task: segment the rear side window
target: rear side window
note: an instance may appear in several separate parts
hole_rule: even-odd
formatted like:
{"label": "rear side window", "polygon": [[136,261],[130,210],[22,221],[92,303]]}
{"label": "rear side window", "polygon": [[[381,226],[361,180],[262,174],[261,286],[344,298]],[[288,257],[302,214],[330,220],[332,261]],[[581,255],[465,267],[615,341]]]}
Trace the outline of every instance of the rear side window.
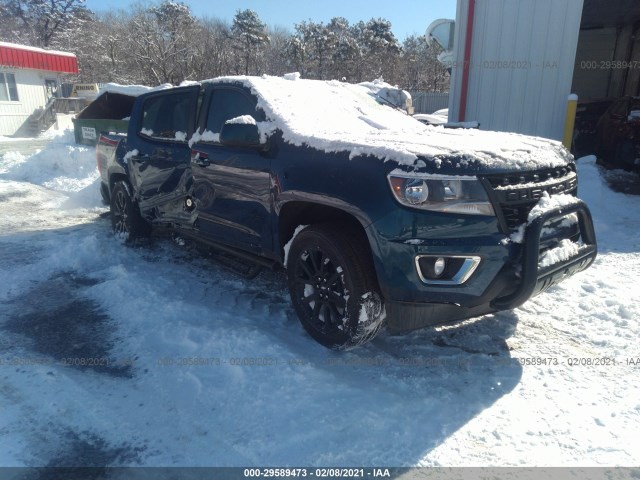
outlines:
{"label": "rear side window", "polygon": [[143,109],[143,117],[140,132],[142,135],[169,140],[186,141],[187,133],[192,120],[191,100],[192,96],[188,91],[187,93],[169,94],[151,97],[144,102]]}
{"label": "rear side window", "polygon": [[215,134],[219,134],[225,122],[232,119],[245,115],[249,115],[257,120],[256,101],[238,90],[232,89],[216,89],[213,93],[209,107],[206,127],[206,131],[209,131]]}

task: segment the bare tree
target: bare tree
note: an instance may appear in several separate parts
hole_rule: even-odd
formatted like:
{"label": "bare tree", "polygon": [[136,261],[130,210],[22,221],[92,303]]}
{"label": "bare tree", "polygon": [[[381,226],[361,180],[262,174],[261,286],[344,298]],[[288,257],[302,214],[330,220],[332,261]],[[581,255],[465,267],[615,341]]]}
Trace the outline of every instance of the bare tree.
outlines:
{"label": "bare tree", "polygon": [[434,42],[431,47],[427,43],[425,37],[412,35],[406,38],[403,44],[403,52],[401,66],[401,71],[404,88],[411,90],[418,90],[434,92],[448,91],[449,87],[449,75],[445,66],[437,60],[437,56],[441,49]]}
{"label": "bare tree", "polygon": [[206,18],[199,20],[197,25],[194,28],[193,34],[199,41],[193,42],[194,54],[194,79],[206,79],[229,74],[232,70],[234,63],[235,51],[232,47],[231,28],[227,22],[217,19]]}
{"label": "bare tree", "polygon": [[190,9],[184,4],[165,0],[158,6],[138,10],[133,16],[129,23],[131,32],[136,32],[129,37],[133,44],[133,54],[144,72],[148,83],[179,83],[186,78],[192,77],[194,73],[194,53],[193,42],[191,38],[192,30],[196,24],[196,20],[192,15]]}
{"label": "bare tree", "polygon": [[272,75],[282,75],[292,71],[288,53],[288,46],[291,35],[290,31],[281,27],[273,27],[268,29],[269,43],[264,46],[262,55],[258,59],[259,70]]}
{"label": "bare tree", "polygon": [[18,38],[32,45],[43,47],[49,47],[55,38],[63,31],[76,28],[77,21],[87,13],[83,0],[2,0],[0,11],[0,20],[13,26]]}

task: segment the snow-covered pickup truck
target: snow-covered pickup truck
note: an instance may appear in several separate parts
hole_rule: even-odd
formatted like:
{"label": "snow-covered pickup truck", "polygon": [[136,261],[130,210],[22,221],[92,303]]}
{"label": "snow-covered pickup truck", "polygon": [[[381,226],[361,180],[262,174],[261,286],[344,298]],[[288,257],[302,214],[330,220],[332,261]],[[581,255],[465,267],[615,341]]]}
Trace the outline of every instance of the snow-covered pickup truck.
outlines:
{"label": "snow-covered pickup truck", "polygon": [[130,237],[150,234],[151,226],[162,225],[253,265],[286,269],[292,304],[305,330],[320,343],[331,348],[347,348],[370,341],[384,323],[391,332],[400,332],[516,307],[557,282],[588,267],[596,258],[596,239],[588,207],[576,197],[577,179],[573,158],[558,142],[514,134],[425,126],[361,86],[334,81],[301,80],[296,74],[283,77],[227,77],[140,95],[134,104],[127,136],[102,135],[97,146],[97,159],[102,178],[102,194],[110,205],[113,229]]}

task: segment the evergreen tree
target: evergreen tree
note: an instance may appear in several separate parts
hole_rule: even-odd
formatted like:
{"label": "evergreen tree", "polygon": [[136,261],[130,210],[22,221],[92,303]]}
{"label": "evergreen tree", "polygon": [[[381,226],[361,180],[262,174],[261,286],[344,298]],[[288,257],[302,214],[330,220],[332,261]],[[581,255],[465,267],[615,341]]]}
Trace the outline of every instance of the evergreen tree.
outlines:
{"label": "evergreen tree", "polygon": [[269,38],[266,32],[266,26],[260,19],[257,13],[252,10],[247,9],[245,10],[238,10],[234,17],[231,29],[231,34],[234,41],[234,46],[240,54],[243,64],[244,74],[249,75],[251,63],[255,65],[258,54],[263,46],[269,42]]}

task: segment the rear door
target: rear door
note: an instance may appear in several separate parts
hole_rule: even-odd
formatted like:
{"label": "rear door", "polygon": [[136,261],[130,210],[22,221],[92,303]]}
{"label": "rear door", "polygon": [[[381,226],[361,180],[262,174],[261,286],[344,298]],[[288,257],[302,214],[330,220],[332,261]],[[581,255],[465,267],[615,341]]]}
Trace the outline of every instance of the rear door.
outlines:
{"label": "rear door", "polygon": [[187,140],[193,133],[195,124],[200,85],[173,89],[151,93],[140,97],[132,115],[127,144],[129,150],[125,158],[136,197],[143,215],[146,219],[182,223],[189,220],[189,215],[185,214],[183,203],[192,185],[190,162],[190,150]]}
{"label": "rear door", "polygon": [[261,148],[233,147],[220,144],[219,135],[223,125],[229,120],[248,115],[258,122],[264,120],[264,114],[257,109],[255,98],[242,88],[230,86],[216,86],[210,88],[205,98],[199,127],[203,133],[200,140],[192,146],[192,168],[194,180],[193,194],[197,201],[198,226],[202,233],[213,240],[256,253],[270,251],[272,239],[271,222],[272,205],[271,190],[270,159]]}

